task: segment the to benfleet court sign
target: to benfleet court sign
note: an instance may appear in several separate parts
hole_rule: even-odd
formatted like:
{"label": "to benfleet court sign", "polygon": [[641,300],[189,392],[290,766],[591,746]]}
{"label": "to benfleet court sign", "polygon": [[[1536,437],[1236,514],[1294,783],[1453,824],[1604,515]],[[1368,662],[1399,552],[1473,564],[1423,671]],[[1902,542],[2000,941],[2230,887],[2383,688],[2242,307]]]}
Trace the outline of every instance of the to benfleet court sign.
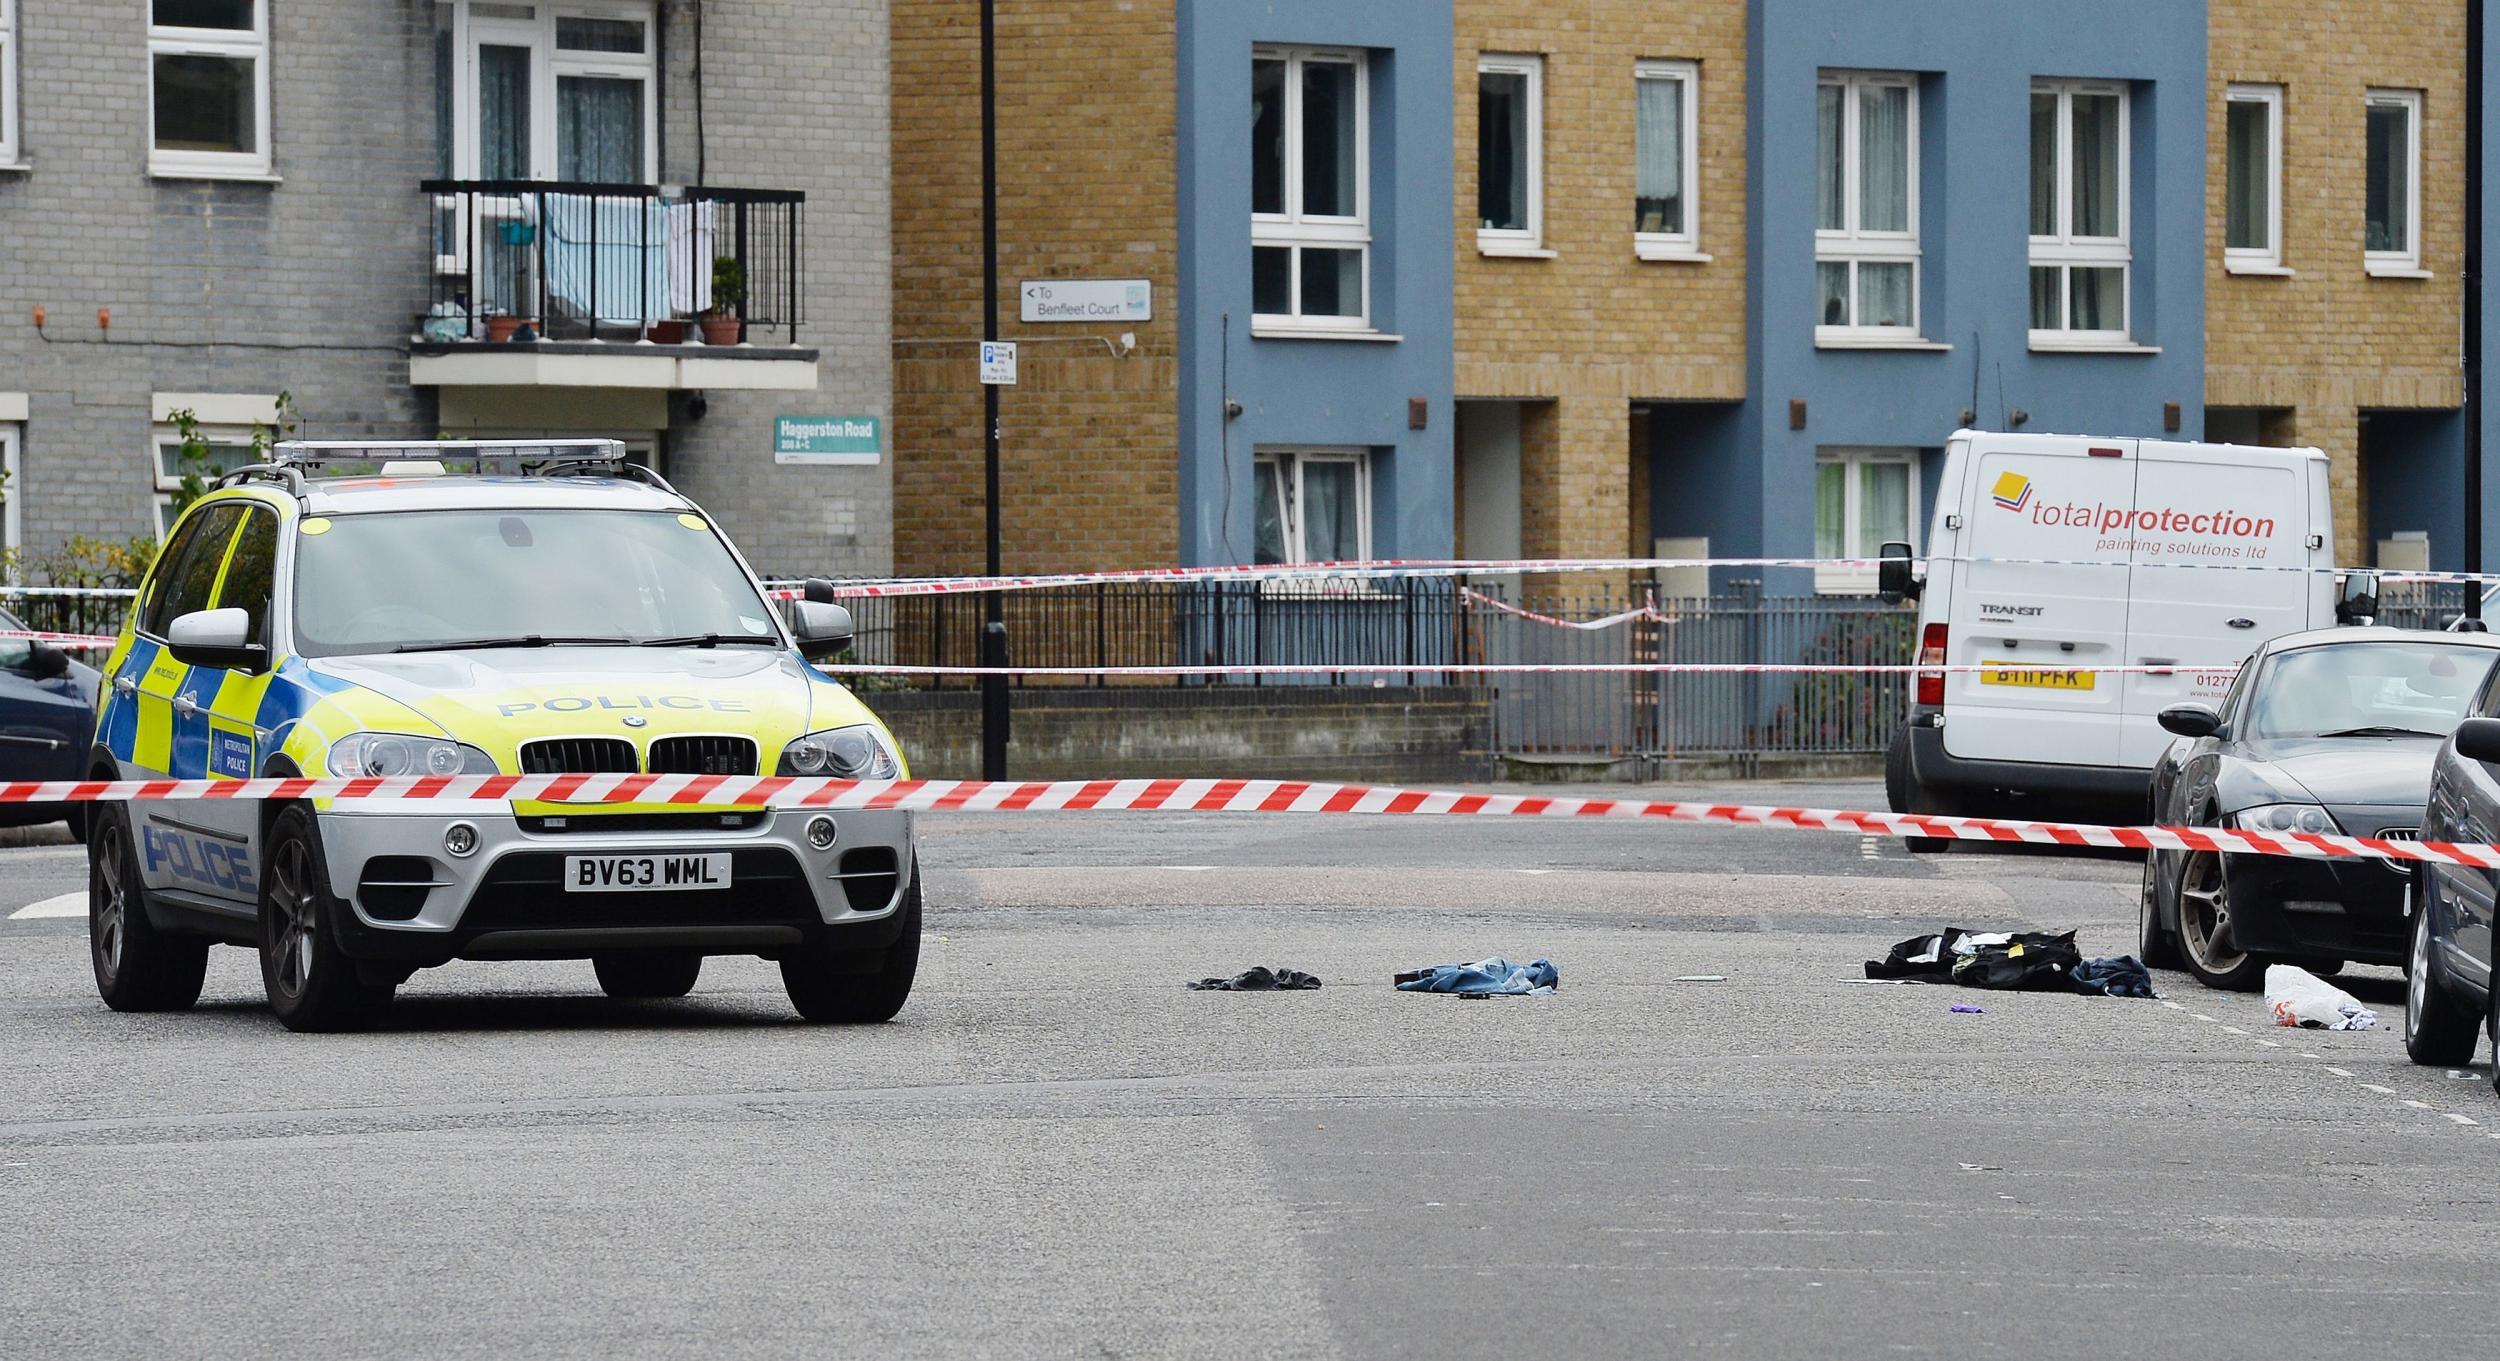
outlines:
{"label": "to benfleet court sign", "polygon": [[1152,320],[1151,281],[1142,279],[1102,280],[1058,279],[1023,281],[1020,287],[1020,320],[1027,323],[1073,322],[1139,322]]}

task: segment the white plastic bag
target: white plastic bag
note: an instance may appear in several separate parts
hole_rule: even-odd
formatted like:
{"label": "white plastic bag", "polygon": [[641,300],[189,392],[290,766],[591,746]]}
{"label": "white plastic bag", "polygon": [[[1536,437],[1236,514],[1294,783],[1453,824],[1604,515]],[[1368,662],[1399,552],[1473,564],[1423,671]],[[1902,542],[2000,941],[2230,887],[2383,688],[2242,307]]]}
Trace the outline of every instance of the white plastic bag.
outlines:
{"label": "white plastic bag", "polygon": [[2355,998],[2300,967],[2278,964],[2267,967],[2263,990],[2277,1026],[2340,1030],[2364,1030],[2376,1027],[2377,1015]]}

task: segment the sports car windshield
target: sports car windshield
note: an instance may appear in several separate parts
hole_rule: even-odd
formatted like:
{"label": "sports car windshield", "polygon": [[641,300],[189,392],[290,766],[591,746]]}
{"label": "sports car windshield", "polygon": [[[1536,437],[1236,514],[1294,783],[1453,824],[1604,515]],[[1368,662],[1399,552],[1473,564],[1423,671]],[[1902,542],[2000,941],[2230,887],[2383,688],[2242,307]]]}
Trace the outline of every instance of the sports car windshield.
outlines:
{"label": "sports car windshield", "polygon": [[2250,701],[2250,734],[2260,738],[2411,736],[2446,738],[2456,727],[2493,664],[2494,652],[2485,649],[2434,643],[2345,643],[2278,654],[2268,665]]}
{"label": "sports car windshield", "polygon": [[479,648],[594,645],[780,646],[769,605],[715,534],[699,517],[674,513],[606,510],[438,510],[347,515],[307,521],[299,534],[295,584],[296,648],[308,657]]}

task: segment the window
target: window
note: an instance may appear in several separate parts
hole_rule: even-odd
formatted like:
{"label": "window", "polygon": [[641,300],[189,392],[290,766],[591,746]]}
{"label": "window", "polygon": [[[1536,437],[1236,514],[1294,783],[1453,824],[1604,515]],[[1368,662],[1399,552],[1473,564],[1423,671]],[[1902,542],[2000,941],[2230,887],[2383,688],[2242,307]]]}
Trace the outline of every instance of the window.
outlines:
{"label": "window", "polygon": [[1253,50],[1252,170],[1253,316],[1296,329],[1368,330],[1368,146],[1367,71],[1356,51],[1264,47]]}
{"label": "window", "polygon": [[[1906,542],[1917,548],[1913,528],[1918,522],[1917,451],[1905,449],[1825,449],[1817,455],[1815,510],[1815,557],[1830,559],[1872,559],[1885,542]],[[1869,593],[1876,587],[1876,572],[1870,568],[1816,568],[1816,590],[1827,593]]]}
{"label": "window", "polygon": [[15,423],[0,423],[0,550],[13,550],[22,547],[21,498],[24,484],[21,451],[21,427]]}
{"label": "window", "polygon": [[188,523],[159,559],[142,630],[161,638],[172,621],[184,614],[207,608],[234,528],[243,510],[239,504],[228,502],[208,508]]}
{"label": "window", "polygon": [[1366,560],[1371,556],[1369,462],[1364,452],[1341,450],[1260,451],[1256,458],[1255,552],[1257,564],[1324,563]]}
{"label": "window", "polygon": [[263,507],[247,511],[217,592],[215,608],[242,608],[248,613],[247,643],[266,645],[266,623],[273,597],[275,562],[278,546],[278,523],[276,515]]}
{"label": "window", "polygon": [[2281,264],[2280,226],[2283,86],[2275,85],[2231,85],[2226,96],[2225,268],[2255,272],[2278,269]]}
{"label": "window", "polygon": [[206,458],[185,464],[180,436],[173,423],[158,424],[154,434],[153,478],[156,495],[156,532],[161,538],[175,521],[175,495],[183,491],[186,476],[196,478],[202,491],[227,471],[259,461],[263,457],[255,446],[251,428],[244,426],[201,426],[199,432],[207,446]]}
{"label": "window", "polygon": [[19,142],[17,103],[15,0],[0,0],[0,166],[14,165],[18,160]]}
{"label": "window", "polygon": [[151,172],[161,176],[258,177],[270,174],[269,122],[270,94],[267,0],[150,0],[148,49],[151,72]]}
{"label": "window", "polygon": [[1826,73],[1817,84],[1817,340],[1860,338],[1898,339],[1918,334],[1917,113],[1914,78],[1898,74]]}
{"label": "window", "polygon": [[2129,337],[2128,291],[2131,256],[2128,240],[2128,112],[2125,86],[2102,82],[2044,81],[2034,83],[2031,99],[2030,254],[2031,331],[2034,343],[2125,342]]}
{"label": "window", "polygon": [[2418,178],[2422,95],[2419,91],[2372,90],[2366,100],[2365,266],[2371,273],[2406,274],[2420,271]]}
{"label": "window", "polygon": [[1478,185],[1479,217],[1478,249],[1491,253],[1539,249],[1541,234],[1542,57],[1530,55],[1485,55],[1479,60]]}
{"label": "window", "polygon": [[1697,221],[1697,66],[1689,62],[1644,61],[1635,68],[1635,250],[1643,258],[1674,258],[1696,254],[1699,249]]}
{"label": "window", "polygon": [[450,139],[441,156],[457,178],[560,180],[581,183],[643,184],[657,182],[657,87],[652,5],[642,0],[588,0],[560,5],[458,0],[449,36],[437,40],[437,135]]}

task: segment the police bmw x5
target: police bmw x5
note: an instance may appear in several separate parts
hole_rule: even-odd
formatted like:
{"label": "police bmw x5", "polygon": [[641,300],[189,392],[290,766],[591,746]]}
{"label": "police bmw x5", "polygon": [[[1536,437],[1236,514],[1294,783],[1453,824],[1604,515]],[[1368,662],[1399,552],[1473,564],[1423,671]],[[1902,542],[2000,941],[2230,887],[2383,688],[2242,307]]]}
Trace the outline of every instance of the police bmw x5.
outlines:
{"label": "police bmw x5", "polygon": [[[908,774],[892,736],[850,692],[806,664],[849,646],[852,622],[841,606],[805,599],[782,616],[738,554],[699,509],[608,441],[279,445],[270,464],[230,472],[176,524],[103,671],[91,772],[98,778],[615,773],[776,774],[888,780]],[[914,980],[922,915],[909,813],[512,802],[162,800],[100,805],[90,844],[91,960],[101,996],[116,1010],[182,1009],[196,1000],[212,943],[256,947],[271,1008],[294,1030],[337,1029],[372,1020],[414,970],[455,960],[589,959],[610,996],[652,998],[688,993],[707,955],[752,954],[778,961],[792,1003],[811,1021],[883,1022],[900,1010]]]}

